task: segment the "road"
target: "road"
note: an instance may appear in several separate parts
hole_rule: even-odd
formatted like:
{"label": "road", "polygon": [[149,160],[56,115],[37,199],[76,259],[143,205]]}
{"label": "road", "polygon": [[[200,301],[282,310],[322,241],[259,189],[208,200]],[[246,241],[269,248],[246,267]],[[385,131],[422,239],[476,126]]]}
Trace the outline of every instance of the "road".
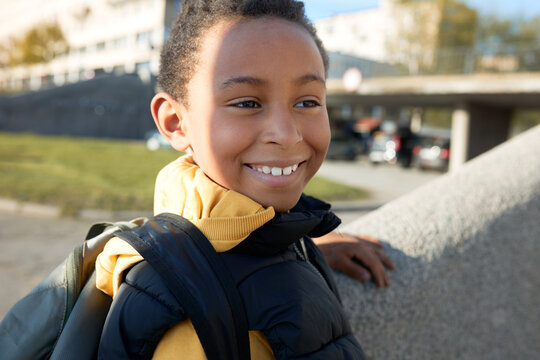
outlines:
{"label": "road", "polygon": [[358,186],[366,189],[372,192],[374,200],[379,200],[385,202],[396,198],[416,188],[441,176],[441,172],[431,171],[422,171],[415,168],[405,169],[399,166],[381,165],[373,165],[364,159],[357,161],[325,161],[317,174],[336,181],[353,186]]}
{"label": "road", "polygon": [[[83,240],[89,227],[95,221],[91,219],[82,219],[60,218],[42,215],[25,216],[0,208],[0,292],[0,319],[15,302],[29,291],[62,261],[73,247]],[[406,170],[392,166],[373,166],[364,162],[336,162],[325,162],[320,170],[319,175],[348,184],[365,188],[372,192],[372,197],[366,201],[350,203],[333,203],[337,213],[346,224],[367,212],[440,176],[441,173]]]}

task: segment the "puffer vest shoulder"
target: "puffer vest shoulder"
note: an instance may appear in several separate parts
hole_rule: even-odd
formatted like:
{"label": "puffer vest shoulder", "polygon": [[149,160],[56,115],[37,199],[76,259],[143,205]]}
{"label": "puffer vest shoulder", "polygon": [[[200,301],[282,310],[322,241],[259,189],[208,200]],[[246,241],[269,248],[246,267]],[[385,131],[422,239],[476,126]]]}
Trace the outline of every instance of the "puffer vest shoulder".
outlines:
{"label": "puffer vest shoulder", "polygon": [[[332,279],[331,272],[322,255],[308,235],[320,236],[339,224],[339,220],[325,208],[321,209],[310,207],[297,206],[291,213],[279,215],[249,236],[241,245],[220,255],[231,273],[243,301],[250,329],[261,331],[267,339],[277,359],[363,359],[364,355],[359,344],[353,335],[342,308],[335,284]],[[100,346],[100,353],[114,354],[115,358],[150,358],[161,338],[170,328],[187,318],[182,307],[168,290],[163,281],[144,260],[130,270],[113,303],[103,333]],[[312,205],[315,199],[303,198]]]}

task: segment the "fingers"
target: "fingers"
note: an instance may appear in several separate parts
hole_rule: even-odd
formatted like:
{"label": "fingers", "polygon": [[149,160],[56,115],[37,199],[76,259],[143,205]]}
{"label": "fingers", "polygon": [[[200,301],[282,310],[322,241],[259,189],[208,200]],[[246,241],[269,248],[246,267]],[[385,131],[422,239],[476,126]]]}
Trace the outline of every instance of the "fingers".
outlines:
{"label": "fingers", "polygon": [[357,280],[362,282],[366,282],[370,280],[371,276],[368,271],[361,266],[355,263],[349,258],[344,258],[340,262],[335,264],[334,269],[339,271]]}
{"label": "fingers", "polygon": [[386,287],[390,285],[389,279],[385,269],[385,267],[393,271],[396,267],[389,257],[384,253],[384,245],[379,241],[371,236],[363,235],[352,235],[333,232],[324,236],[314,240],[332,268],[342,272],[362,282],[366,282],[372,279],[377,287]]}
{"label": "fingers", "polygon": [[392,261],[383,251],[377,250],[377,253],[379,257],[384,265],[386,267],[391,270],[395,270],[396,268],[395,264]]}
{"label": "fingers", "polygon": [[391,270],[395,270],[395,265],[382,249],[358,244],[354,249],[353,258],[371,272],[374,281],[377,286],[385,287],[390,286],[390,281],[387,273],[385,267]]}
{"label": "fingers", "polygon": [[367,247],[362,248],[358,247],[355,252],[354,259],[361,264],[371,272],[375,284],[380,287],[388,287],[390,283],[389,279],[384,267],[382,257],[381,255],[384,255],[381,250]]}
{"label": "fingers", "polygon": [[396,268],[395,264],[392,261],[382,250],[384,246],[380,241],[373,237],[366,235],[355,235],[354,237],[362,244],[375,247],[378,251],[376,253],[379,258],[382,262],[384,266],[391,270],[395,270]]}

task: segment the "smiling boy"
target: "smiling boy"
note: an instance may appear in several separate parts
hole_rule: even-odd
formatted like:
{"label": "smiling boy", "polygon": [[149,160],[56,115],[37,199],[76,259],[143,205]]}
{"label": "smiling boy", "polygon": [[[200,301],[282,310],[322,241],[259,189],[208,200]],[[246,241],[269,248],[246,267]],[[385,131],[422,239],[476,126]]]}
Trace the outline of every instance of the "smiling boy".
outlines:
{"label": "smiling boy", "polygon": [[[158,129],[177,151],[192,151],[161,170],[156,182],[155,213],[169,212],[183,216],[197,226],[219,253],[233,255],[236,264],[252,264],[237,284],[249,322],[251,355],[255,359],[292,358],[362,359],[363,352],[350,330],[328,267],[322,255],[311,239],[330,233],[340,223],[326,204],[302,194],[303,189],[322,164],[330,141],[329,122],[325,104],[325,80],[328,63],[326,54],[311,25],[304,15],[303,3],[291,0],[195,0],[183,2],[178,20],[162,53],[162,65],[159,82],[163,90],[154,97],[151,108]],[[114,298],[102,335],[99,352],[100,358],[205,359],[205,352],[188,317],[172,299],[167,289],[135,251],[120,239],[112,239],[96,262],[97,286]]]}
{"label": "smiling boy", "polygon": [[193,153],[193,160],[210,179],[223,187],[243,194],[265,207],[271,206],[278,212],[288,211],[297,203],[304,188],[323,162],[330,140],[329,122],[325,104],[325,72],[323,62],[315,43],[307,32],[295,23],[280,19],[265,18],[255,20],[223,21],[213,27],[201,44],[198,68],[188,84],[189,100],[186,105],[165,93],[157,94],[151,105],[158,128],[176,150],[182,151],[190,148]]}

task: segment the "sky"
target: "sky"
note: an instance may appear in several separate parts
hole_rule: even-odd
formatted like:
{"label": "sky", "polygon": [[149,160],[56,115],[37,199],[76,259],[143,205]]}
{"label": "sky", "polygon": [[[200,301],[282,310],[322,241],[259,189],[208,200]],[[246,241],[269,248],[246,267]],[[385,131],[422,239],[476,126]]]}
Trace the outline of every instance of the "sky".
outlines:
{"label": "sky", "polygon": [[[485,14],[493,14],[504,18],[510,16],[519,16],[528,19],[536,16],[540,16],[540,0],[464,0],[467,4]],[[378,7],[379,0],[304,0],[307,16],[313,21],[332,16],[340,13],[364,10]]]}

